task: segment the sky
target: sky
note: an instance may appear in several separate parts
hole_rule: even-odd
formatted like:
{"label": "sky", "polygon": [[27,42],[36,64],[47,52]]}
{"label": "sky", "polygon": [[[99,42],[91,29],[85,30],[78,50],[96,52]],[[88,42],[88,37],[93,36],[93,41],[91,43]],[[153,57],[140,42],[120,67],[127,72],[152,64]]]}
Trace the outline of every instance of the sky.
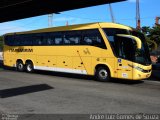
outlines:
{"label": "sky", "polygon": [[[69,25],[86,23],[97,22],[112,22],[108,4],[104,4],[104,5],[95,6],[73,10],[62,12],[59,14],[53,14],[53,27],[61,26],[65,26],[67,21]],[[48,15],[43,15],[41,16],[40,16],[29,18],[18,20],[8,22],[0,23],[0,35],[2,35],[6,33],[13,32],[26,31],[38,29],[47,28],[48,26]],[[115,3],[111,4],[115,20],[116,23],[118,23],[133,27],[135,28],[136,26],[136,0],[127,0],[127,1]],[[140,5],[141,25],[144,26],[148,26],[153,27],[155,22],[155,18],[156,16],[160,16],[160,9],[159,4],[160,6],[160,0],[140,0]]]}

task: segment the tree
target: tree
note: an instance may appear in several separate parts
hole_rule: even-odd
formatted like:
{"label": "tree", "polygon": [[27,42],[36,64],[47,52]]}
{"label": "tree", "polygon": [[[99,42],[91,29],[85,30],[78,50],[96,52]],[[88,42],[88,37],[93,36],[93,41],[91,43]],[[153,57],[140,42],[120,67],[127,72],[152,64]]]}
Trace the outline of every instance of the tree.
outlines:
{"label": "tree", "polygon": [[160,27],[159,26],[155,26],[157,27],[153,27],[150,31],[150,34],[147,36],[151,38],[150,39],[154,41],[159,45],[160,43]]}
{"label": "tree", "polygon": [[148,35],[150,32],[151,28],[149,26],[146,26],[142,27],[142,32],[146,35]]}
{"label": "tree", "polygon": [[147,26],[143,26],[145,27],[142,27],[142,32],[145,34],[148,41],[148,44],[151,50],[153,50],[154,47],[152,46],[159,46],[160,44],[160,26],[156,26],[151,28],[152,27]]}

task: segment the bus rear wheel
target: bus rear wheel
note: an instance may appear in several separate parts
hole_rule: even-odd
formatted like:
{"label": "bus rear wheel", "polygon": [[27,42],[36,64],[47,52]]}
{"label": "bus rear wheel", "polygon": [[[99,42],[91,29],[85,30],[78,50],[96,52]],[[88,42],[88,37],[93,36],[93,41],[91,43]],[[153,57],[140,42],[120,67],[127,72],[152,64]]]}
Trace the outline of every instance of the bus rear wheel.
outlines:
{"label": "bus rear wheel", "polygon": [[100,81],[105,82],[110,80],[110,74],[109,70],[105,67],[98,67],[96,70],[95,74],[96,80]]}
{"label": "bus rear wheel", "polygon": [[34,71],[34,67],[32,62],[30,61],[26,63],[26,70],[28,73],[32,73]]}
{"label": "bus rear wheel", "polygon": [[17,61],[16,65],[17,71],[22,72],[24,71],[24,65],[22,61]]}

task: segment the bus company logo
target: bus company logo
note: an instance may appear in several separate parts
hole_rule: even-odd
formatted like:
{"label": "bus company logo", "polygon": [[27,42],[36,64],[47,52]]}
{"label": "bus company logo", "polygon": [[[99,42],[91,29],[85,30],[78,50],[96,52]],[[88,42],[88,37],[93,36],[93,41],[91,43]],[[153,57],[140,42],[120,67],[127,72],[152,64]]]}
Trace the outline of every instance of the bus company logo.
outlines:
{"label": "bus company logo", "polygon": [[87,47],[84,51],[83,49],[84,54],[91,54],[88,48]]}
{"label": "bus company logo", "polygon": [[9,52],[33,52],[33,49],[9,49]]}

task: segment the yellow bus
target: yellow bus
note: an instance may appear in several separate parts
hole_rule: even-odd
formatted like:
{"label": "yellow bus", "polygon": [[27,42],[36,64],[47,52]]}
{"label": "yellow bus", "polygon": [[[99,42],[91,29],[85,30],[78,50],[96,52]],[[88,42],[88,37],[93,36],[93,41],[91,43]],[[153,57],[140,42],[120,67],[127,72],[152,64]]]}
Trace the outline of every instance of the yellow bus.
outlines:
{"label": "yellow bus", "polygon": [[4,65],[6,66],[15,67],[19,71],[23,71],[32,72],[35,70],[43,70],[61,72],[78,74],[89,75],[95,75],[96,79],[102,81],[106,81],[112,78],[117,78],[131,80],[141,80],[150,77],[151,73],[151,62],[150,58],[149,51],[145,38],[143,34],[130,27],[119,24],[111,23],[91,23],[87,24],[84,24],[67,26],[42,29],[24,32],[11,33],[4,35]]}

